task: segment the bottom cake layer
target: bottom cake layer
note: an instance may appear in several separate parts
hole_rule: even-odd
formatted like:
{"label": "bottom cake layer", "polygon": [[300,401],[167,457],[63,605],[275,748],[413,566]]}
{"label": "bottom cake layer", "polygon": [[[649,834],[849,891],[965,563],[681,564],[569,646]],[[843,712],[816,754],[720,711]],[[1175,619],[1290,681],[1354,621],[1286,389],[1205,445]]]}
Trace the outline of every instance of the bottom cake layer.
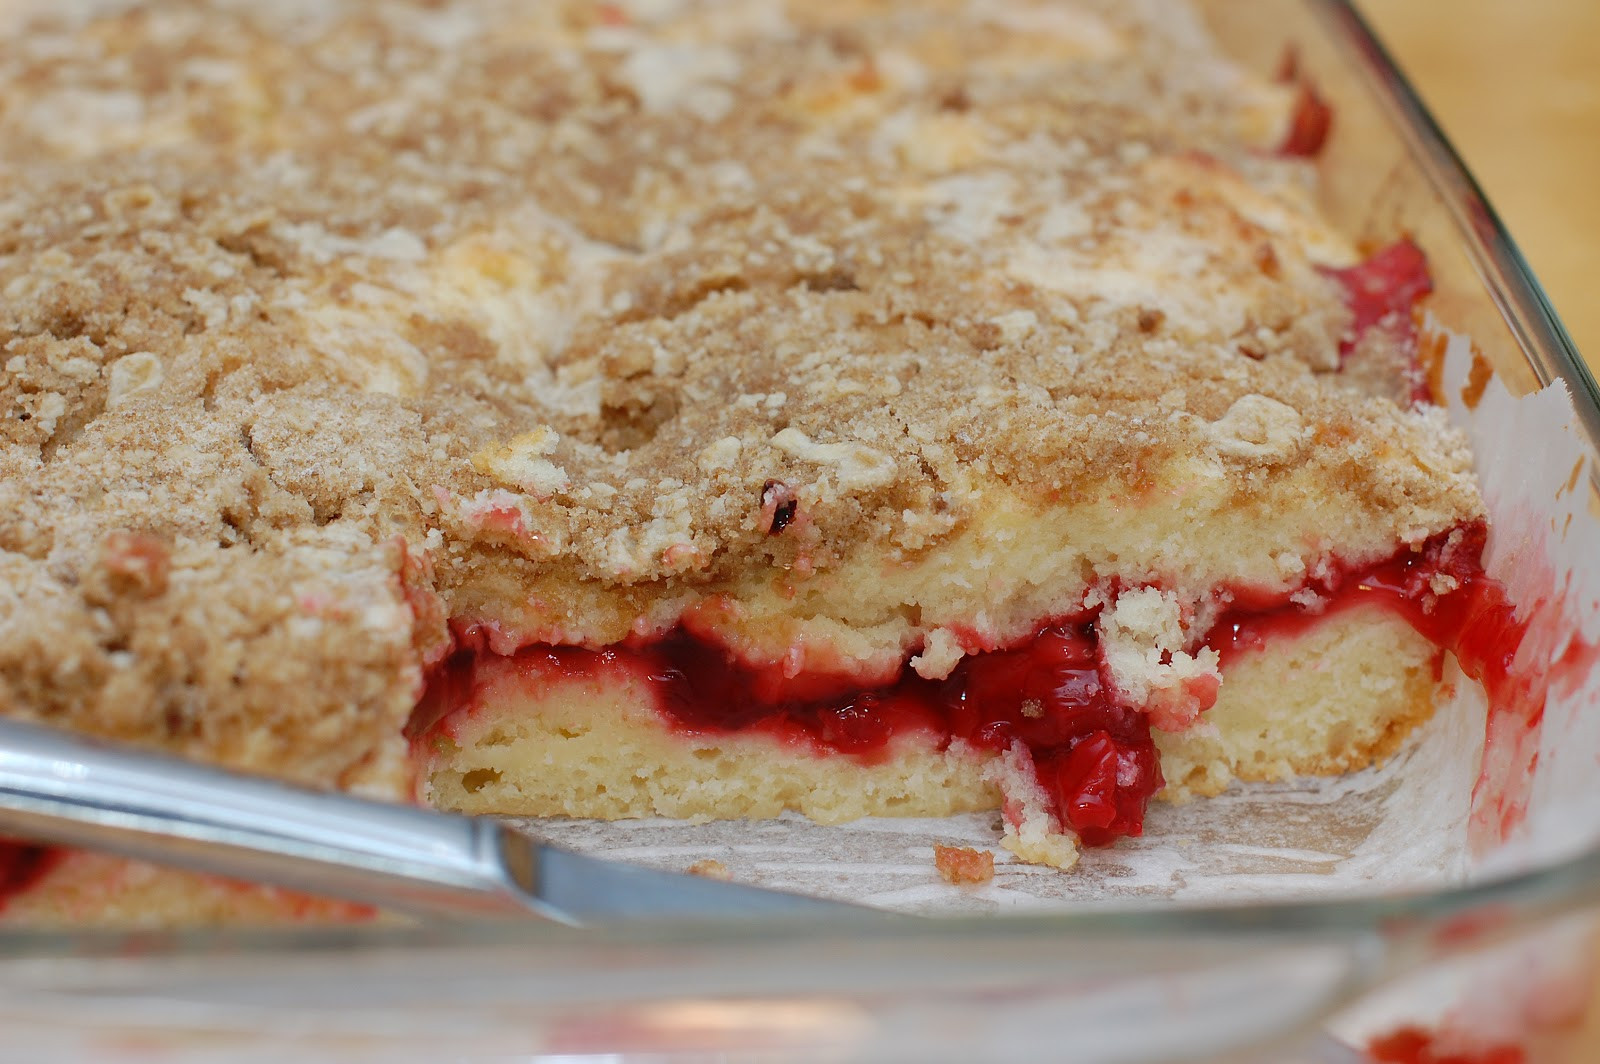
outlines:
{"label": "bottom cake layer", "polygon": [[1271,782],[1299,775],[1329,776],[1358,770],[1394,754],[1408,735],[1431,717],[1440,698],[1441,651],[1397,615],[1380,607],[1345,611],[1299,634],[1281,636],[1260,647],[1223,660],[1224,680],[1216,703],[1199,726],[1182,733],[1154,732],[1168,786],[1160,796],[1172,801],[1221,793],[1232,781]]}
{"label": "bottom cake layer", "polygon": [[[1076,853],[1070,841],[1041,841],[1037,823],[1029,827],[1027,775],[1003,750],[974,745],[920,718],[858,754],[829,749],[784,729],[691,729],[660,709],[659,677],[630,668],[553,668],[539,656],[478,658],[469,704],[440,720],[417,739],[428,800],[437,807],[465,812],[616,819],[656,815],[682,819],[765,818],[790,809],[829,824],[866,816],[932,816],[1005,807],[1009,817],[1007,845],[1028,859],[1068,867]],[[1440,650],[1399,615],[1379,605],[1342,610],[1223,655],[1223,680],[1215,704],[1194,726],[1180,733],[1154,732],[1168,801],[1215,794],[1235,779],[1266,782],[1301,774],[1334,774],[1355,770],[1393,753],[1411,730],[1430,716],[1437,697]]]}

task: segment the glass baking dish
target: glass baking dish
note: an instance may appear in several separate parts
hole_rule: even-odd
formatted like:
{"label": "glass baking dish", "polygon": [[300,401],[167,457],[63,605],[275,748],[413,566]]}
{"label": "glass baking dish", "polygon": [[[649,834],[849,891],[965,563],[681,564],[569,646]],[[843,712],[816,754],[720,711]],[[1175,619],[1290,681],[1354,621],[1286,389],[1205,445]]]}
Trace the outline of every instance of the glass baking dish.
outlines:
{"label": "glass baking dish", "polygon": [[[0,1016],[10,1053],[86,1060],[299,1059],[851,1059],[878,1060],[1061,1059],[1128,1062],[1191,1059],[1345,1062],[1361,1058],[1346,1043],[1438,1010],[1476,965],[1515,965],[1520,942],[1548,955],[1555,941],[1582,958],[1595,955],[1588,914],[1600,908],[1600,844],[1579,838],[1564,858],[1502,863],[1502,871],[1427,892],[1212,906],[1086,904],[1069,912],[928,919],[886,917],[881,923],[647,924],[578,932],[547,924],[376,925],[260,931],[0,935]],[[1600,453],[1600,393],[1521,256],[1441,133],[1348,0],[1209,0],[1203,7],[1225,49],[1252,70],[1274,70],[1288,44],[1336,109],[1336,132],[1322,164],[1326,207],[1347,233],[1376,245],[1408,232],[1427,250],[1437,286],[1429,308],[1452,329],[1464,333],[1514,395],[1560,380],[1571,393],[1588,457]],[[1592,1059],[1579,1044],[1592,1013],[1575,961],[1567,983],[1580,986],[1541,1043],[1554,1059]],[[1341,1043],[1324,1026],[1340,1015]]]}

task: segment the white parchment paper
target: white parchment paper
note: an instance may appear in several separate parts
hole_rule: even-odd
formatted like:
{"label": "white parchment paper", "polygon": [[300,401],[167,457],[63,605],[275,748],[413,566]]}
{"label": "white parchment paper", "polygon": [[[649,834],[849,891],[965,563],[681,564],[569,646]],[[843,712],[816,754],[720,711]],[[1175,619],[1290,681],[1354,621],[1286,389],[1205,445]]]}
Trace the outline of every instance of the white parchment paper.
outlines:
{"label": "white parchment paper", "polygon": [[[1552,683],[1539,729],[1519,735],[1515,727],[1491,728],[1471,819],[1468,876],[1483,877],[1548,866],[1596,846],[1600,838],[1600,681],[1593,650],[1600,639],[1600,523],[1595,519],[1594,458],[1565,389],[1559,383],[1518,399],[1491,380],[1474,410],[1462,400],[1471,376],[1471,352],[1465,338],[1450,337],[1441,400],[1472,437],[1480,480],[1494,525],[1488,571],[1506,584],[1530,630],[1516,665],[1546,674]],[[1408,1025],[1439,1031],[1439,1051],[1475,1053],[1496,1045],[1525,1046],[1576,1032],[1579,1018],[1596,1007],[1596,914],[1580,914],[1482,951],[1453,957],[1371,997],[1339,1019],[1333,1030],[1352,1046]]]}

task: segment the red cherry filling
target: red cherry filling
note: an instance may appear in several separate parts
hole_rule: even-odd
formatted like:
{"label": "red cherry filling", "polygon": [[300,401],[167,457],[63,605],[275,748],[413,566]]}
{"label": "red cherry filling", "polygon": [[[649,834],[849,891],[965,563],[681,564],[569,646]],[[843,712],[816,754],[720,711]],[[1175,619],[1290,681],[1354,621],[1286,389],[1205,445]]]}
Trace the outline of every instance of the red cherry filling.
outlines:
{"label": "red cherry filling", "polygon": [[[807,699],[795,697],[794,679],[774,680],[771,671],[739,663],[720,647],[681,631],[639,652],[657,692],[659,709],[677,726],[695,732],[768,731],[808,743],[811,747],[873,760],[888,756],[890,742],[899,735],[922,731],[997,751],[1019,741],[1029,748],[1041,781],[1052,797],[1061,818],[1093,846],[1140,833],[1147,800],[1164,785],[1147,720],[1135,710],[1115,704],[1102,677],[1092,621],[1082,620],[1045,627],[1019,647],[966,657],[946,680],[932,683],[907,671],[889,687]],[[839,677],[819,678],[818,690],[839,686]]]}
{"label": "red cherry filling", "polygon": [[[536,644],[519,652],[514,660],[533,690],[555,679],[591,679],[616,671],[644,681],[654,692],[656,709],[671,726],[688,734],[764,733],[818,752],[875,761],[889,757],[891,744],[902,735],[932,737],[941,747],[956,739],[994,752],[1022,743],[1061,822],[1092,847],[1141,833],[1146,806],[1164,783],[1147,713],[1115,702],[1103,672],[1093,613],[1046,624],[1017,646],[966,655],[945,681],[927,681],[906,668],[891,682],[870,687],[844,673],[785,674],[779,666],[750,666],[709,638],[679,628],[654,642],[594,650]],[[1493,704],[1511,687],[1511,662],[1523,632],[1501,590],[1480,568],[1485,530],[1480,523],[1432,538],[1418,551],[1403,551],[1387,561],[1358,570],[1328,566],[1310,586],[1323,600],[1312,608],[1290,601],[1287,593],[1240,593],[1203,641],[1228,658],[1279,633],[1294,634],[1334,611],[1376,602],[1392,609],[1443,650],[1454,652],[1468,675],[1484,683]],[[470,711],[476,699],[472,673],[478,655],[488,653],[467,637],[464,647],[437,671],[411,722],[410,734],[422,741],[435,727],[450,731],[454,711]]]}
{"label": "red cherry filling", "polygon": [[1303,629],[1331,611],[1368,603],[1380,603],[1404,617],[1413,628],[1444,651],[1452,651],[1465,674],[1485,687],[1492,706],[1504,702],[1513,684],[1512,663],[1526,630],[1498,583],[1485,574],[1480,564],[1487,533],[1481,522],[1430,538],[1418,552],[1404,551],[1382,563],[1358,572],[1333,566],[1308,586],[1325,597],[1326,607],[1315,612],[1285,605],[1265,604],[1229,611],[1206,636],[1205,643],[1218,649],[1225,664],[1237,650],[1263,645],[1273,634]]}

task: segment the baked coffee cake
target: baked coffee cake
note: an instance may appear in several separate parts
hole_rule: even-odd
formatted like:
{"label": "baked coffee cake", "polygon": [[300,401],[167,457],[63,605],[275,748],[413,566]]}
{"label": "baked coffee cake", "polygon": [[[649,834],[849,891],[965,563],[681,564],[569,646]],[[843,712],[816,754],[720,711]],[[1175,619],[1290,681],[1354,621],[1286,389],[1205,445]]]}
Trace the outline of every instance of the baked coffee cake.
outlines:
{"label": "baked coffee cake", "polygon": [[[1356,248],[1318,214],[1314,165],[1329,111],[1308,87],[1249,76],[1217,57],[1194,13],[1171,2],[823,0],[257,4],[176,0],[14,11],[0,50],[0,706],[7,713],[310,784],[473,812],[582,817],[765,817],[793,809],[823,821],[1003,808],[1006,845],[1026,859],[1070,868],[1078,849],[1138,833],[1150,798],[1215,794],[1232,782],[1354,770],[1390,753],[1433,708],[1445,652],[1482,674],[1486,626],[1510,616],[1480,569],[1485,517],[1465,446],[1416,378],[1413,309],[1430,284],[1416,247]],[[15,848],[12,918],[214,916],[235,910],[242,892],[104,859]]]}

